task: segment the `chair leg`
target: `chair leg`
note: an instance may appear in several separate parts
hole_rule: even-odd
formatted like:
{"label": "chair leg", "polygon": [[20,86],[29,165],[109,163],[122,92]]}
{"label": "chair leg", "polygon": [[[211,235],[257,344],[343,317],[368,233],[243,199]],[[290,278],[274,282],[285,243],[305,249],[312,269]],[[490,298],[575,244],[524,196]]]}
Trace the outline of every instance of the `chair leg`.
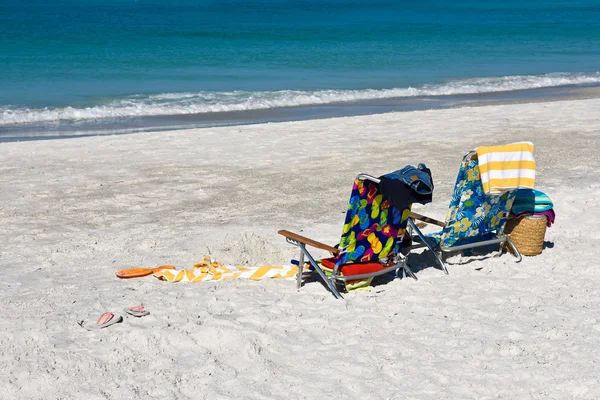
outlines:
{"label": "chair leg", "polygon": [[300,252],[299,259],[299,264],[297,278],[297,290],[299,291],[301,287],[302,282],[302,278],[304,262],[304,254],[301,250]]}
{"label": "chair leg", "polygon": [[298,242],[297,244],[301,251],[315,269],[326,284],[336,299],[344,299],[340,293],[335,286],[334,282],[328,278],[311,255],[310,254],[302,243]]}
{"label": "chair leg", "polygon": [[415,280],[419,280],[418,279],[414,273],[407,264],[406,261],[401,268],[411,277]]}
{"label": "chair leg", "polygon": [[445,252],[441,250],[439,252],[439,259],[443,265],[443,269],[446,274],[449,275],[449,273],[446,267],[445,262],[446,264],[448,254]]}
{"label": "chair leg", "polygon": [[503,242],[499,244],[499,248],[498,253],[496,256],[497,257],[501,257],[504,251],[504,245],[505,243]]}
{"label": "chair leg", "polygon": [[435,257],[437,262],[441,267],[445,274],[450,275],[443,260],[430,244],[426,237],[422,233],[411,218],[409,217],[408,222],[412,230],[417,233],[417,234],[421,240],[427,247],[432,253]]}
{"label": "chair leg", "polygon": [[506,236],[506,240],[508,244],[512,249],[514,252],[515,257],[517,257],[517,262],[521,262],[522,260],[522,256],[520,252],[510,238],[511,237]]}
{"label": "chair leg", "polygon": [[449,275],[449,272],[446,267],[445,263],[446,257],[445,253],[441,252],[440,252],[439,256],[436,252],[437,259],[446,275]]}

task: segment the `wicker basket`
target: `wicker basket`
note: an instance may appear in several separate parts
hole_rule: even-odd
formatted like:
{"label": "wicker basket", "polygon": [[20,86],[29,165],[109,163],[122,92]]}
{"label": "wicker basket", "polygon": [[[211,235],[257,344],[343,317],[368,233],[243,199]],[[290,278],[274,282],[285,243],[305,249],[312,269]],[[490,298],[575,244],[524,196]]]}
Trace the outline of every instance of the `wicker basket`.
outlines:
{"label": "wicker basket", "polygon": [[543,246],[547,223],[547,216],[535,216],[533,215],[520,218],[513,218],[508,220],[506,224],[505,231],[522,255],[533,256],[540,254],[542,252]]}

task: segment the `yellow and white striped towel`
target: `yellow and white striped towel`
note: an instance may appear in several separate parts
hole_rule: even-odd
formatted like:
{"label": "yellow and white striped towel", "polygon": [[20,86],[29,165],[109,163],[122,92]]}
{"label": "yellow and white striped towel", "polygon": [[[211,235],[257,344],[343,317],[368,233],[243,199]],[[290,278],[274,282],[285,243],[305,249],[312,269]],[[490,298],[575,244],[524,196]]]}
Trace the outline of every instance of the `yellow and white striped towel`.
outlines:
{"label": "yellow and white striped towel", "polygon": [[215,281],[242,278],[254,280],[259,280],[263,278],[270,278],[293,279],[298,271],[298,266],[271,266],[249,267],[226,265],[220,262],[212,260],[207,255],[204,260],[194,266],[189,270],[172,270],[166,269],[155,272],[153,277],[171,282],[192,282]]}
{"label": "yellow and white striped towel", "polygon": [[485,194],[501,194],[507,191],[520,188],[529,188],[533,189],[535,183],[536,165],[533,154],[534,150],[534,145],[530,142],[520,142],[501,146],[483,146],[476,149],[478,160],[481,180]]}

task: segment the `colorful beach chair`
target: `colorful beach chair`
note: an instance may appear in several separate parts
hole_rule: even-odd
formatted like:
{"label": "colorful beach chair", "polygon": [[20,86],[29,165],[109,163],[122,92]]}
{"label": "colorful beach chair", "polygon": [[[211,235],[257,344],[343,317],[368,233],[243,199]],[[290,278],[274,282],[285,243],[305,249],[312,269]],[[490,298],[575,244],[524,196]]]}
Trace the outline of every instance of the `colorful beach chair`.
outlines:
{"label": "colorful beach chair", "polygon": [[523,258],[509,237],[504,234],[504,230],[515,196],[515,190],[507,191],[501,194],[495,195],[486,194],[483,189],[477,155],[474,150],[463,157],[445,222],[441,222],[416,213],[411,213],[411,220],[419,220],[442,227],[441,231],[431,234],[424,235],[418,230],[414,231],[413,238],[417,244],[412,248],[425,246],[432,250],[440,266],[447,272],[444,260],[449,253],[486,246],[499,245],[501,255],[505,243],[510,247],[518,262]]}
{"label": "colorful beach chair", "polygon": [[[305,258],[336,298],[342,298],[337,284],[345,284],[346,289],[370,284],[373,277],[400,270],[416,280],[417,278],[408,266],[406,256],[401,253],[402,240],[409,220],[410,209],[400,210],[392,206],[381,194],[378,178],[365,174],[360,174],[354,182],[339,246],[333,247],[285,230],[278,231],[289,243],[298,247],[300,251],[299,262],[299,271],[297,277],[297,288],[300,290]],[[317,261],[308,250],[308,246],[331,252],[332,257]]]}

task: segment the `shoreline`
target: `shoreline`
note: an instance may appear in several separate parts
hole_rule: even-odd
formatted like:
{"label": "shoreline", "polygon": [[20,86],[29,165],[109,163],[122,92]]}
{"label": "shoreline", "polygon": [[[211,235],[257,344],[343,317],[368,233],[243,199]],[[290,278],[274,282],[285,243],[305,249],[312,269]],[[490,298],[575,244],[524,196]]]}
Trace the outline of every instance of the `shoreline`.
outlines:
{"label": "shoreline", "polygon": [[260,110],[146,117],[121,119],[119,123],[100,120],[85,120],[67,123],[56,123],[37,125],[11,125],[0,127],[0,143],[7,142],[39,140],[49,140],[84,137],[127,134],[222,127],[233,127],[269,123],[318,120],[322,119],[384,114],[402,112],[488,106],[493,105],[523,104],[600,98],[600,86],[594,85],[588,86],[569,86],[463,95],[425,96],[358,101],[310,106],[288,107]]}

